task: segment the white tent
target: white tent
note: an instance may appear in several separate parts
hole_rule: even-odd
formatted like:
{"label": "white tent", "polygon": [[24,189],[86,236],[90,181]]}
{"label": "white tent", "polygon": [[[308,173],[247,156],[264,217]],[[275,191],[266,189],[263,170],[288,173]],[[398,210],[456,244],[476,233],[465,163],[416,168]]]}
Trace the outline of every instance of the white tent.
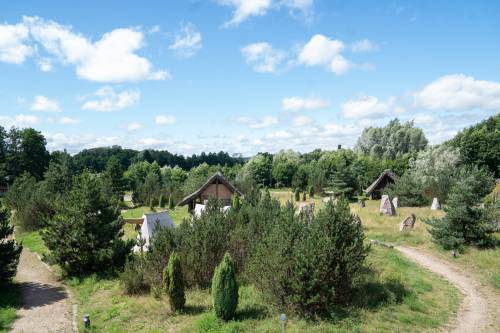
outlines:
{"label": "white tent", "polygon": [[[196,204],[194,209],[194,213],[193,213],[195,217],[199,218],[205,210],[206,209],[206,205],[202,204]],[[223,213],[227,213],[231,208],[231,206],[224,206],[220,209]]]}
{"label": "white tent", "polygon": [[[156,227],[156,223],[159,222],[159,226],[162,228],[171,227],[175,227],[175,226],[167,210],[162,212],[154,213],[147,213],[143,215],[143,221],[138,239],[141,238],[145,241],[145,243],[143,248],[145,252],[149,248],[150,239],[153,235],[155,231]],[[134,252],[140,251],[140,247],[136,245],[134,248]]]}

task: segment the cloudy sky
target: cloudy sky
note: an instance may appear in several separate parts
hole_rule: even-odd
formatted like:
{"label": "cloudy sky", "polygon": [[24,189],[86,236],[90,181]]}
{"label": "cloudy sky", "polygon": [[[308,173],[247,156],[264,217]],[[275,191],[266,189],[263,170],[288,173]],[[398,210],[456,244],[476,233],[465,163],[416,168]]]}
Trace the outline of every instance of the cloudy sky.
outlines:
{"label": "cloudy sky", "polygon": [[0,4],[0,124],[4,126],[33,127],[44,132],[51,150],[66,149],[73,153],[85,148],[117,144],[125,147],[165,149],[184,154],[223,150],[248,156],[259,151],[331,149],[340,144],[351,147],[364,127],[385,124],[390,118],[411,119],[423,129],[432,143],[439,143],[451,137],[459,130],[500,111],[500,1],[417,1],[413,3],[392,1],[264,0],[106,1],[61,1],[5,1]]}

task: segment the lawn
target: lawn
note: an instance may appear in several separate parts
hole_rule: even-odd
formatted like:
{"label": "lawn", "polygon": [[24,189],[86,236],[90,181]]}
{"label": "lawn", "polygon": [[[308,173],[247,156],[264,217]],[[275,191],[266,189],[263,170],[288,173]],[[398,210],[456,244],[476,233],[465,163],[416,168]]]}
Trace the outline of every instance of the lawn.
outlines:
{"label": "lawn", "polygon": [[[310,322],[291,316],[287,324],[287,332],[328,332],[333,331],[358,332],[403,331],[407,332],[428,331],[442,326],[457,309],[461,296],[455,288],[439,277],[424,270],[403,258],[400,254],[393,250],[382,248],[373,248],[368,260],[371,268],[366,274],[366,279],[360,282],[356,291],[355,304],[341,312],[335,313],[330,319]],[[74,279],[68,282],[74,291],[79,304],[79,317],[84,313],[89,313],[93,324],[92,331],[101,332],[279,332],[279,311],[270,306],[262,294],[251,285],[246,285],[240,288],[240,300],[236,319],[227,323],[223,323],[216,319],[211,310],[211,299],[208,291],[195,289],[187,291],[187,310],[180,314],[172,314],[165,299],[157,300],[150,296],[131,297],[123,294],[118,280],[100,280],[95,277],[90,277],[81,281]]]}
{"label": "lawn", "polygon": [[8,285],[0,285],[0,333],[8,332],[16,317],[16,309],[19,304],[20,298],[20,293],[17,284],[13,283]]}
{"label": "lawn", "polygon": [[[159,212],[164,210],[168,210],[169,214],[176,225],[179,225],[184,219],[188,219],[190,215],[187,206],[179,207],[176,206],[173,210],[158,207],[154,208],[154,211]],[[122,216],[125,218],[140,218],[143,214],[148,213],[153,211],[147,206],[139,206],[122,212]]]}

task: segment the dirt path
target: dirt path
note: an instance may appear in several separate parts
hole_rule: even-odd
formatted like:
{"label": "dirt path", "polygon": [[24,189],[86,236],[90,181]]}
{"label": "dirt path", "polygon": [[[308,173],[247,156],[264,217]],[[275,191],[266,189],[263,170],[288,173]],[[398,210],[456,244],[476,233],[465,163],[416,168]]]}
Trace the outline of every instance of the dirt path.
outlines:
{"label": "dirt path", "polygon": [[481,284],[473,277],[469,274],[451,264],[436,257],[424,251],[405,247],[395,247],[411,260],[432,271],[444,277],[460,289],[464,293],[464,298],[461,304],[455,319],[449,326],[444,329],[448,332],[459,333],[469,333],[500,332],[500,298],[498,294],[487,286]]}
{"label": "dirt path", "polygon": [[72,304],[69,295],[60,282],[58,282],[53,273],[39,260],[37,256],[25,248],[22,252],[16,277],[16,281],[21,285],[22,297],[22,303],[21,308],[17,311],[18,318],[14,323],[11,331],[16,333],[21,332],[29,333],[46,332],[72,332]]}

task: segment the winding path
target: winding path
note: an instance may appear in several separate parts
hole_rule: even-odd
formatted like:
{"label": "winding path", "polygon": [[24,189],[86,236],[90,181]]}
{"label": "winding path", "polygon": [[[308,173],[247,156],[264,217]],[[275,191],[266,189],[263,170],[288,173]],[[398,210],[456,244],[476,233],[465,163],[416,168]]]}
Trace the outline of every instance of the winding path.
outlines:
{"label": "winding path", "polygon": [[447,262],[437,258],[429,253],[424,251],[411,248],[399,246],[395,248],[411,260],[428,269],[444,277],[460,289],[465,296],[461,304],[455,319],[451,324],[444,328],[446,332],[459,333],[481,333],[500,332],[500,297],[497,292],[482,284],[469,274]]}
{"label": "winding path", "polygon": [[20,333],[56,332],[59,333],[73,332],[72,323],[72,306],[70,295],[64,286],[57,280],[55,276],[35,254],[24,248],[21,255],[17,273],[16,280],[20,285],[22,296],[22,303],[20,308],[17,312],[18,317],[14,323],[11,332]]}

